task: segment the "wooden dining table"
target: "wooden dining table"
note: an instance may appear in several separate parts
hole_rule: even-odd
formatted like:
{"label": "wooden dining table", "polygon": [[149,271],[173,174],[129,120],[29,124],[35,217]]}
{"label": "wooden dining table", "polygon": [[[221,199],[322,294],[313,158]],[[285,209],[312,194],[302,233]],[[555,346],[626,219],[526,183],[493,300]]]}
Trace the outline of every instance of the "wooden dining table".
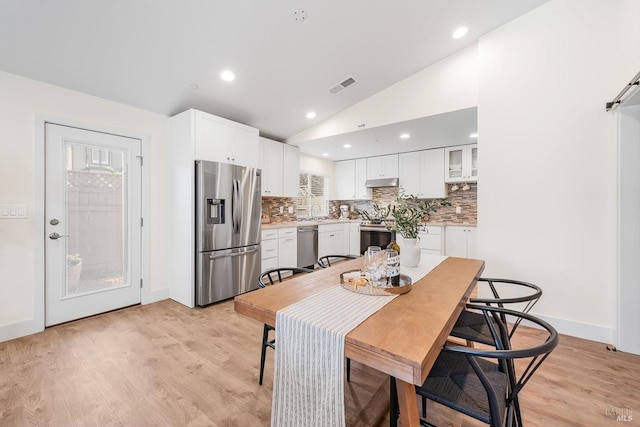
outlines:
{"label": "wooden dining table", "polygon": [[[348,333],[345,339],[345,356],[353,361],[359,362],[396,379],[401,422],[403,426],[419,426],[419,416],[415,385],[422,385],[479,278],[484,269],[484,260],[448,257],[423,278],[413,284],[411,291],[396,298]],[[361,268],[362,258],[338,263],[331,267],[308,274],[298,275],[282,283],[238,296],[234,300],[235,311],[266,324],[274,325],[277,311],[339,283],[342,272]]]}

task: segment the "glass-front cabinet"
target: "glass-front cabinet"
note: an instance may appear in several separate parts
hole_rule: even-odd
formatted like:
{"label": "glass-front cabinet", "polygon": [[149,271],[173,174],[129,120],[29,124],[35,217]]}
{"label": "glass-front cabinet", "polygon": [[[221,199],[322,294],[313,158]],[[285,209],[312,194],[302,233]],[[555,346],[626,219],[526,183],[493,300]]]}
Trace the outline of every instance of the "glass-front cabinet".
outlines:
{"label": "glass-front cabinet", "polygon": [[449,183],[458,182],[476,182],[478,177],[477,160],[477,144],[472,144],[463,146],[447,147],[445,150],[445,182]]}

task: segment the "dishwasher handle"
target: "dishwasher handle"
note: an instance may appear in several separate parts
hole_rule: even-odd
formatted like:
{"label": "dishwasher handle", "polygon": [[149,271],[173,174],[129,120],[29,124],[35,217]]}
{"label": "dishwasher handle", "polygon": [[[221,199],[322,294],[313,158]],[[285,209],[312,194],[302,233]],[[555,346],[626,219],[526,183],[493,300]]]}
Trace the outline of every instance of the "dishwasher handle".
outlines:
{"label": "dishwasher handle", "polygon": [[311,232],[318,231],[318,227],[316,226],[310,226],[306,227],[298,227],[298,233],[303,232]]}

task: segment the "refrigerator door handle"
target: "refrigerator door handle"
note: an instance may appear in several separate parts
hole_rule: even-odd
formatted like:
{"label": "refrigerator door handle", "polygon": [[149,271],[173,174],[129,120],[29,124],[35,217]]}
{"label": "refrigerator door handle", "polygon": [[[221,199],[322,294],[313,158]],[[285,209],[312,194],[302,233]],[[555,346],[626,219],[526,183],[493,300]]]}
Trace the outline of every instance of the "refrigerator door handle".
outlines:
{"label": "refrigerator door handle", "polygon": [[237,256],[246,255],[258,251],[257,247],[244,251],[240,252],[236,252],[224,254],[214,255],[210,255],[209,258],[211,260],[228,257],[233,257]]}
{"label": "refrigerator door handle", "polygon": [[233,230],[236,234],[240,232],[241,222],[241,214],[242,210],[241,207],[239,183],[238,179],[233,179],[233,193],[232,204],[233,202],[232,211],[232,218]]}

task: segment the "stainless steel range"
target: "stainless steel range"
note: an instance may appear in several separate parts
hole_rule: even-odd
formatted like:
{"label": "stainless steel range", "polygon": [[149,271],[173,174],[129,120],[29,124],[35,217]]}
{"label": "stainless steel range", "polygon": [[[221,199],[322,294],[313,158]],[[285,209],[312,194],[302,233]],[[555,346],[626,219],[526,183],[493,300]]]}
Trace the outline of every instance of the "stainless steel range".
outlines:
{"label": "stainless steel range", "polygon": [[391,241],[391,232],[383,222],[363,220],[360,226],[360,253],[363,254],[369,246],[378,246],[384,249]]}

